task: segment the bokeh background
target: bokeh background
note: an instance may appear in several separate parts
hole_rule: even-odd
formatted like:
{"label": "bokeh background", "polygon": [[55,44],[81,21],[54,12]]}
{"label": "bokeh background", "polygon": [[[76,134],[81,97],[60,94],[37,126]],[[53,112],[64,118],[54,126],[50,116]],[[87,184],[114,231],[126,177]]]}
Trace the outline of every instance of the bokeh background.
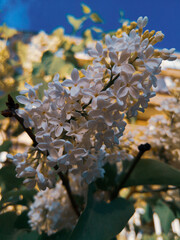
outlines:
{"label": "bokeh background", "polygon": [[[29,0],[0,0],[0,24],[5,23],[10,27],[16,28],[18,30],[39,32],[41,29],[49,33],[56,28],[60,26],[64,27],[66,34],[71,34],[72,29],[67,20],[67,13],[77,17],[81,17],[82,13],[80,5],[83,2],[89,6],[102,17],[103,21],[104,21],[101,27],[103,31],[108,32],[112,30],[115,30],[120,27],[120,11],[124,11],[124,17],[132,21],[136,20],[140,16],[148,16],[149,20],[148,27],[149,29],[160,30],[165,34],[165,39],[159,45],[160,48],[170,48],[175,47],[177,51],[180,51],[180,23],[179,25],[180,18],[179,14],[180,4],[180,0],[153,0],[149,1],[139,0],[133,1],[121,0],[113,0],[109,1],[97,0],[96,1],[88,0],[83,1],[81,0]],[[90,20],[86,22],[86,28],[92,25]]]}

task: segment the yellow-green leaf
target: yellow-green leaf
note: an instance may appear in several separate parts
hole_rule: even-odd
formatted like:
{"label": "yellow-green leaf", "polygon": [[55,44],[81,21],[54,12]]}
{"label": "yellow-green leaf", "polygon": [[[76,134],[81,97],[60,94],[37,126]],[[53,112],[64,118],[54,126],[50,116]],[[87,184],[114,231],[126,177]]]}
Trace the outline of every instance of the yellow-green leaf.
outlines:
{"label": "yellow-green leaf", "polygon": [[102,29],[101,28],[93,27],[92,26],[92,30],[98,33],[101,33],[102,31]]}
{"label": "yellow-green leaf", "polygon": [[103,23],[103,21],[97,13],[92,13],[90,16],[91,20],[94,22],[99,23]]}
{"label": "yellow-green leaf", "polygon": [[16,29],[7,27],[6,23],[5,25],[4,23],[3,26],[0,26],[0,36],[1,38],[5,38],[5,39],[13,37],[14,35],[18,33],[18,31]]}
{"label": "yellow-green leaf", "polygon": [[79,30],[82,26],[83,22],[87,19],[85,17],[79,18],[80,19],[73,17],[75,16],[69,15],[67,15],[68,22],[71,24],[75,31]]}
{"label": "yellow-green leaf", "polygon": [[81,5],[82,9],[82,10],[85,14],[89,14],[91,12],[91,8],[88,6],[82,3]]}

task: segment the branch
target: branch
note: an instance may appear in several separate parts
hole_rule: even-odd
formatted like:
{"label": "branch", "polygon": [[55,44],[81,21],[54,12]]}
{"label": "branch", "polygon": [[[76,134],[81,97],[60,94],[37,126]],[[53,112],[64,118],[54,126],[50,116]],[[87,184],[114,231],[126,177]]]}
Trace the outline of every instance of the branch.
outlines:
{"label": "branch", "polygon": [[139,146],[138,147],[139,151],[137,155],[134,159],[131,165],[122,179],[120,183],[111,194],[110,198],[111,200],[115,199],[118,195],[120,190],[124,187],[124,185],[130,176],[134,169],[144,153],[149,150],[150,150],[151,147],[150,144],[146,143],[147,144],[142,144]]}
{"label": "branch", "polygon": [[114,84],[115,80],[121,75],[119,74],[117,74],[116,77],[115,76],[113,80],[111,75],[110,81],[104,86],[104,87],[101,91],[101,92],[104,91]]}
{"label": "branch", "polygon": [[7,100],[6,104],[8,108],[8,109],[5,110],[0,113],[5,117],[14,117],[20,124],[23,128],[24,130],[29,136],[32,140],[33,141],[33,145],[34,147],[38,144],[36,140],[35,136],[32,131],[32,129],[28,128],[27,129],[24,125],[24,119],[18,115],[17,115],[16,111],[19,107],[19,104],[15,103],[12,97],[10,96],[12,95],[8,95],[8,102]]}
{"label": "branch", "polygon": [[[58,173],[58,174],[60,178],[61,179],[64,186],[65,187],[70,200],[73,208],[77,216],[80,217],[80,213],[78,209],[78,207],[75,200],[74,199],[70,186],[68,177],[66,176],[68,175],[66,175],[61,172]],[[55,170],[57,167],[58,166],[55,166]]]}
{"label": "branch", "polygon": [[[8,108],[0,113],[5,117],[15,117],[15,118],[20,124],[23,128],[24,130],[29,136],[32,140],[33,142],[33,146],[36,147],[38,143],[37,142],[34,133],[33,133],[31,128],[26,128],[24,125],[24,119],[21,117],[17,115],[16,110],[17,109],[19,108],[19,104],[15,103],[13,99],[9,94],[8,97],[8,101],[6,104]],[[67,176],[61,172],[58,173],[58,174],[60,178],[61,179],[64,186],[65,187],[70,200],[73,208],[78,217],[80,216],[80,211],[79,213],[78,207],[73,197],[73,195],[70,187],[69,180]],[[54,167],[56,171],[58,167],[57,165]]]}

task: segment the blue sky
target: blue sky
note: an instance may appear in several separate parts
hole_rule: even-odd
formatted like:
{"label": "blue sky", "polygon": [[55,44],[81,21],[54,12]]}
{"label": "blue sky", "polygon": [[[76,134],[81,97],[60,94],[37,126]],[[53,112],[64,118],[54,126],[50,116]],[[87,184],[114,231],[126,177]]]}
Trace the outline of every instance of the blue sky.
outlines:
{"label": "blue sky", "polygon": [[[147,1],[139,0],[134,1],[126,0],[113,0],[109,1],[101,0],[86,0],[82,1],[78,0],[0,0],[0,22],[1,24],[5,22],[8,26],[16,28],[20,30],[35,31],[45,30],[46,32],[50,32],[54,29],[60,26],[64,27],[66,33],[69,34],[72,30],[66,19],[67,13],[81,18],[82,14],[80,3],[84,3],[88,5],[101,16],[104,21],[103,25],[98,25],[105,31],[116,30],[120,25],[119,21],[120,17],[119,11],[124,10],[125,17],[131,20],[135,20],[140,16],[148,16],[149,20],[147,27],[148,29],[161,30],[165,35],[163,43],[158,46],[162,48],[165,47],[169,48],[174,47],[180,52],[180,0],[151,0]],[[85,27],[92,26],[89,20]]]}

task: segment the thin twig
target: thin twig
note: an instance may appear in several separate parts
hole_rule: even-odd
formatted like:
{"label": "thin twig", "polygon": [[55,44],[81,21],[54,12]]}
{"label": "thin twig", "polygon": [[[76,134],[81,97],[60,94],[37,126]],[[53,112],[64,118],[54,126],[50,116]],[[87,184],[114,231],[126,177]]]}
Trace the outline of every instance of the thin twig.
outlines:
{"label": "thin twig", "polygon": [[115,80],[121,75],[119,74],[117,74],[116,77],[115,76],[113,80],[111,76],[111,79],[110,80],[104,87],[101,91],[101,92],[104,91],[114,84]]}
{"label": "thin twig", "polygon": [[114,190],[111,194],[110,199],[112,200],[116,198],[118,196],[119,192],[124,186],[126,182],[130,176],[132,172],[141,158],[143,154],[151,148],[150,144],[146,143],[147,144],[142,144],[139,146],[138,147],[139,151],[137,155],[134,159],[131,165],[127,171],[123,178],[119,184]]}
{"label": "thin twig", "polygon": [[79,213],[78,207],[74,198],[70,187],[69,180],[67,176],[68,175],[66,175],[61,172],[58,173],[58,174],[61,179],[63,184],[65,187],[67,192],[73,208],[79,218],[80,214],[80,211]]}

